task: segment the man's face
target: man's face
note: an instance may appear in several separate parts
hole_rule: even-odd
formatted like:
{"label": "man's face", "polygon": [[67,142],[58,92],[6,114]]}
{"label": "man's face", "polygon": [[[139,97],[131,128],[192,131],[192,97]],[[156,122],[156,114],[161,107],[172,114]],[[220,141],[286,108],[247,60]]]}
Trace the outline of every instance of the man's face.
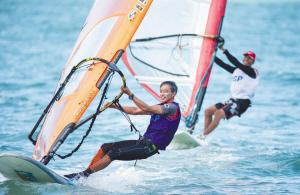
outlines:
{"label": "man's face", "polygon": [[175,90],[173,93],[171,90],[170,86],[166,84],[167,85],[163,85],[160,89],[160,97],[162,102],[164,103],[174,99],[175,94]]}
{"label": "man's face", "polygon": [[244,65],[247,66],[252,66],[254,64],[254,60],[248,55],[244,55],[243,62]]}

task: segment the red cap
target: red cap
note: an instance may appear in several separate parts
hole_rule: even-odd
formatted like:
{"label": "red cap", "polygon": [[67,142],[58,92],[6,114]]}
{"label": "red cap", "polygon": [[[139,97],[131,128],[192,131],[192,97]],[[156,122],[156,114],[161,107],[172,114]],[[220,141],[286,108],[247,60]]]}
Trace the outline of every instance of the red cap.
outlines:
{"label": "red cap", "polygon": [[254,52],[249,51],[243,54],[245,55],[243,56],[248,55],[254,60],[255,60],[256,56]]}

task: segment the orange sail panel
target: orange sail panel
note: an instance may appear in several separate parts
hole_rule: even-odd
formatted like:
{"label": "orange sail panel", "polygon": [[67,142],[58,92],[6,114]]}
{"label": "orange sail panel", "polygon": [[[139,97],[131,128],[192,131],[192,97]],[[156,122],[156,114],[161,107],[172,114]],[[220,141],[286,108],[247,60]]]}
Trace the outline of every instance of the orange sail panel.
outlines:
{"label": "orange sail panel", "polygon": [[[121,50],[125,50],[148,10],[153,0],[96,0],[85,23],[59,81],[57,91],[75,65],[85,58],[95,57],[104,59],[110,62],[114,61],[117,53]],[[59,146],[58,137],[65,136],[64,134],[69,132],[79,120],[99,91],[97,86],[107,71],[107,64],[98,62],[87,67],[81,68],[75,72],[75,76],[72,76],[69,82],[65,87],[63,92],[59,100],[55,102],[48,114],[40,132],[32,157],[34,160],[41,161],[47,155],[56,151]]]}
{"label": "orange sail panel", "polygon": [[209,79],[210,73],[209,67],[212,61],[216,47],[216,40],[212,38],[206,38],[197,35],[208,35],[217,36],[221,28],[221,22],[225,12],[226,0],[184,0],[180,1],[164,0],[160,0],[154,2],[137,32],[122,58],[127,67],[141,85],[160,101],[158,93],[161,82],[169,80],[177,82],[178,88],[178,92],[176,96],[176,100],[181,106],[182,115],[186,118],[190,115],[195,105],[196,97],[200,88],[200,84],[203,79],[201,88],[206,88]]}

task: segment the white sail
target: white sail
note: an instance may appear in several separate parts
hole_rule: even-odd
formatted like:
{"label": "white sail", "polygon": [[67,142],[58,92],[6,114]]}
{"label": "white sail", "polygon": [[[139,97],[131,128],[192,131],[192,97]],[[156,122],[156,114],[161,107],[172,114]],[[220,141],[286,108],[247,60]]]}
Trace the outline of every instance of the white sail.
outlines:
{"label": "white sail", "polygon": [[[212,38],[219,35],[223,16],[225,11],[226,0],[161,0],[154,1],[145,18],[135,35],[132,42],[126,50],[126,55],[121,56],[128,68],[140,84],[146,89],[155,97],[159,99],[158,93],[161,82],[168,80],[175,81],[178,86],[178,93],[175,98],[177,102],[181,105],[182,116],[188,118],[191,114],[197,98],[197,94],[200,94],[201,89],[205,90],[208,83],[211,66],[216,48],[216,40]],[[208,38],[195,35],[212,35]],[[179,36],[168,36],[176,34]]]}

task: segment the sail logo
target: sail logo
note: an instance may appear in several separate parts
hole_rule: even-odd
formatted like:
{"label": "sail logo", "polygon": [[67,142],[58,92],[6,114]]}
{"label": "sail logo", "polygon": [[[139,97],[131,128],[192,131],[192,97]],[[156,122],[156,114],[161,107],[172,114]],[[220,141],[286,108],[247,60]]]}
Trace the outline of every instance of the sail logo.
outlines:
{"label": "sail logo", "polygon": [[136,10],[132,10],[128,16],[128,18],[131,22],[133,20],[137,12]]}
{"label": "sail logo", "polygon": [[34,176],[33,174],[28,172],[22,171],[20,171],[13,169],[15,172],[22,180],[27,181],[38,182],[38,181]]}
{"label": "sail logo", "polygon": [[137,5],[136,3],[135,8],[141,12],[142,12],[144,8],[138,4]]}
{"label": "sail logo", "polygon": [[236,81],[239,81],[243,79],[243,76],[234,76],[233,79],[234,83]]}
{"label": "sail logo", "polygon": [[[141,12],[143,12],[144,8],[143,6],[138,3],[136,5],[135,3],[134,9],[129,13],[128,18],[131,22],[135,17],[137,13],[137,9],[138,10]],[[140,3],[144,5],[148,4],[147,3],[147,1],[143,0],[139,0]]]}
{"label": "sail logo", "polygon": [[85,110],[88,106],[90,101],[92,101],[92,97],[93,98],[95,93],[96,93],[94,89],[88,96],[87,99],[80,103],[78,103],[82,105],[81,106],[78,110],[73,119],[76,120],[77,120],[77,119]]}
{"label": "sail logo", "polygon": [[147,4],[147,1],[143,0],[139,0],[139,2],[145,5]]}

